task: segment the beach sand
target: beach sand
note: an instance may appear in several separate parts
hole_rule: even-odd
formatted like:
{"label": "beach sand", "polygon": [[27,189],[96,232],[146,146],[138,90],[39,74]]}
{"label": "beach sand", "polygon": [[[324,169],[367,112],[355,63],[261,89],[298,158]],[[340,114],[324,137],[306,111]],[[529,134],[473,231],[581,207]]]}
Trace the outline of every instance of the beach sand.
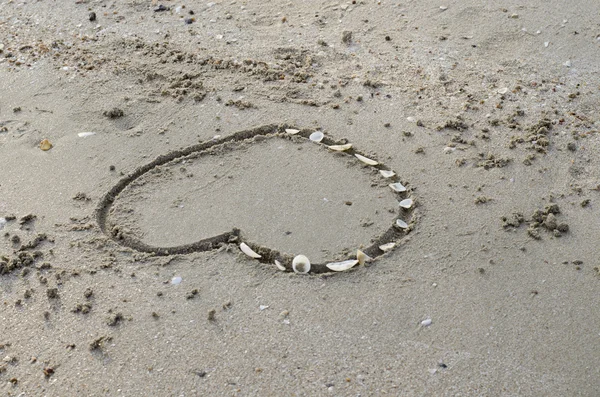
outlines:
{"label": "beach sand", "polygon": [[[40,1],[0,0],[0,395],[13,396],[597,396],[600,389],[600,166],[599,3],[592,1],[481,2],[375,1],[324,2],[314,1]],[[344,272],[327,272],[326,263],[354,259],[359,248],[375,259]],[[291,259],[300,253],[312,260],[314,270],[305,276],[291,271]],[[263,257],[250,259],[238,248],[243,241]],[[352,144],[346,152],[331,151],[329,144]],[[361,154],[380,163],[367,166],[353,155]],[[326,136],[320,144],[307,138],[317,130]],[[389,183],[402,183],[408,190],[395,193]],[[396,176],[385,179],[378,170],[394,170]],[[414,204],[405,210],[397,202],[410,198]],[[386,242],[396,244],[389,252],[378,247]],[[278,259],[287,269],[280,272],[273,260]],[[400,218],[409,228],[393,226]],[[40,150],[45,138],[53,147]]]}

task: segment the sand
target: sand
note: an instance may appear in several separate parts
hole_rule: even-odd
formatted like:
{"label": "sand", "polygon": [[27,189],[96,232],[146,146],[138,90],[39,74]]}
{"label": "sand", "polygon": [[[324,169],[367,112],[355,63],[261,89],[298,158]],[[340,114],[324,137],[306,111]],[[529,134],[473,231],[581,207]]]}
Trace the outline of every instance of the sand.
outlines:
{"label": "sand", "polygon": [[[438,3],[424,1],[286,2],[67,1],[55,2],[0,0],[0,392],[8,396],[188,396],[203,395],[278,396],[596,396],[600,387],[600,265],[596,249],[600,238],[600,168],[599,3],[591,1],[539,1],[485,4],[472,0]],[[353,258],[361,247],[376,259],[345,272],[325,272],[325,263]],[[302,276],[289,270],[291,258],[300,253],[312,258],[316,271]],[[331,152],[325,143],[352,143],[352,149],[344,153]],[[239,250],[244,241],[264,256],[251,259]],[[379,161],[376,167],[359,162],[354,152]],[[397,194],[386,185],[400,181],[408,190]],[[324,144],[306,138],[313,131],[324,132]],[[383,240],[397,243],[389,253],[377,248]],[[387,181],[377,170],[394,170],[398,175]],[[396,204],[407,197],[415,202],[407,211]],[[396,218],[407,221],[409,229],[394,228]],[[231,138],[260,129],[260,137]],[[288,269],[280,272],[272,262],[278,257]],[[294,138],[284,131],[292,127],[303,131]],[[39,149],[44,138],[53,145],[49,151]],[[170,254],[169,247],[192,246]],[[107,202],[106,223],[99,215]]]}

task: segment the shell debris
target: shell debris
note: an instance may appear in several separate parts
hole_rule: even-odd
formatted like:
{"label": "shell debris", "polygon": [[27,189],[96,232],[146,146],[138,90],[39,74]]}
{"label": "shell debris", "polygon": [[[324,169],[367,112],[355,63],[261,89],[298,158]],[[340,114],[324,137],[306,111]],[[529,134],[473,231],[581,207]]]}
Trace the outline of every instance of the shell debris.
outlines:
{"label": "shell debris", "polygon": [[310,140],[316,143],[317,143],[321,142],[324,137],[324,134],[320,131],[314,131],[309,137]]}
{"label": "shell debris", "polygon": [[257,259],[263,257],[257,253],[250,248],[246,243],[242,242],[240,245],[240,249],[241,249],[243,253],[252,258]]}
{"label": "shell debris", "polygon": [[399,192],[404,192],[407,190],[405,186],[401,183],[391,183],[393,184],[389,184],[389,187],[393,189],[394,191]]}
{"label": "shell debris", "polygon": [[83,138],[95,135],[97,133],[93,132],[80,132],[79,134],[78,132],[78,137]]}
{"label": "shell debris", "polygon": [[296,256],[295,256],[292,263],[292,267],[294,272],[300,274],[306,274],[310,271],[311,265],[309,259],[304,255],[298,255]]}
{"label": "shell debris", "polygon": [[42,151],[46,151],[50,150],[53,146],[48,139],[45,139],[40,142],[40,148]]}
{"label": "shell debris", "polygon": [[352,149],[352,144],[346,144],[342,145],[334,145],[328,146],[329,149],[335,151],[345,151],[350,149],[351,147]]}
{"label": "shell debris", "polygon": [[360,261],[357,259],[355,260],[348,260],[340,262],[335,262],[326,264],[326,267],[334,271],[344,271],[349,269],[356,265]]}
{"label": "shell debris", "polygon": [[377,161],[371,159],[356,153],[355,156],[357,158],[364,163],[368,165],[375,166],[379,164]]}
{"label": "shell debris", "polygon": [[407,209],[411,208],[413,204],[413,200],[409,198],[407,199],[405,199],[399,202],[399,206],[403,208]]}
{"label": "shell debris", "polygon": [[397,174],[393,171],[389,170],[379,170],[380,174],[385,178],[390,178],[396,175]]}
{"label": "shell debris", "polygon": [[286,129],[285,132],[291,135],[294,135],[299,133],[301,131],[297,129]]}

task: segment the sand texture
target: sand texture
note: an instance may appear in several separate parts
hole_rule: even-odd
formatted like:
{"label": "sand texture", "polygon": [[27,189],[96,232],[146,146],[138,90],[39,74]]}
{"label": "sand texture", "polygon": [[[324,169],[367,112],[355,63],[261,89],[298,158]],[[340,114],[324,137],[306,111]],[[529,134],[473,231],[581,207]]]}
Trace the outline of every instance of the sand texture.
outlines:
{"label": "sand texture", "polygon": [[[113,1],[95,0],[44,1],[0,0],[0,396],[598,396],[600,392],[600,66],[600,4],[596,1],[374,1]],[[358,248],[374,259],[342,272],[331,272],[326,264],[355,259]],[[301,254],[310,258],[312,269],[305,275],[292,272],[292,258]],[[241,251],[242,242],[261,256],[253,259]],[[308,138],[317,131],[325,135],[319,143]],[[343,152],[328,148],[348,144]],[[375,161],[367,165],[356,154]],[[388,179],[379,171],[395,171]]]}

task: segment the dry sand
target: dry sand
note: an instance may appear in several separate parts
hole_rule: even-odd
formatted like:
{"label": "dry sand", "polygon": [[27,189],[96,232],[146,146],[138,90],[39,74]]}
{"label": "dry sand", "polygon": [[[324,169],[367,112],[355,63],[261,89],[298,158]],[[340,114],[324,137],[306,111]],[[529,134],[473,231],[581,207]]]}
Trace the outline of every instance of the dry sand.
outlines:
{"label": "dry sand", "polygon": [[[597,396],[600,391],[600,266],[597,247],[600,240],[600,85],[600,4],[596,1],[453,1],[442,3],[423,1],[288,2],[278,1],[40,1],[0,0],[0,359],[0,394],[10,396],[187,396],[204,395],[277,396]],[[319,264],[353,257],[356,248],[369,248],[376,261],[342,273],[296,274],[244,256],[237,245],[243,240],[263,254],[263,262],[304,253]],[[320,129],[329,141],[353,143],[350,153],[337,154],[302,137],[289,138],[283,130],[292,125],[307,134]],[[353,150],[382,162],[409,190],[396,195],[376,170],[352,158]],[[210,249],[161,256],[126,246],[133,240],[160,249],[191,244],[208,238]],[[152,167],[153,160],[205,143],[210,150]],[[266,137],[222,143],[237,133],[263,126]],[[98,211],[121,180],[123,188],[100,225]],[[397,249],[383,255],[376,243],[390,229]],[[410,196],[415,209],[400,210],[396,200]],[[398,216],[410,223],[409,231],[390,228]],[[209,238],[239,229],[220,243]],[[54,146],[46,152],[39,149],[44,138]],[[150,163],[143,176],[129,177]]]}

